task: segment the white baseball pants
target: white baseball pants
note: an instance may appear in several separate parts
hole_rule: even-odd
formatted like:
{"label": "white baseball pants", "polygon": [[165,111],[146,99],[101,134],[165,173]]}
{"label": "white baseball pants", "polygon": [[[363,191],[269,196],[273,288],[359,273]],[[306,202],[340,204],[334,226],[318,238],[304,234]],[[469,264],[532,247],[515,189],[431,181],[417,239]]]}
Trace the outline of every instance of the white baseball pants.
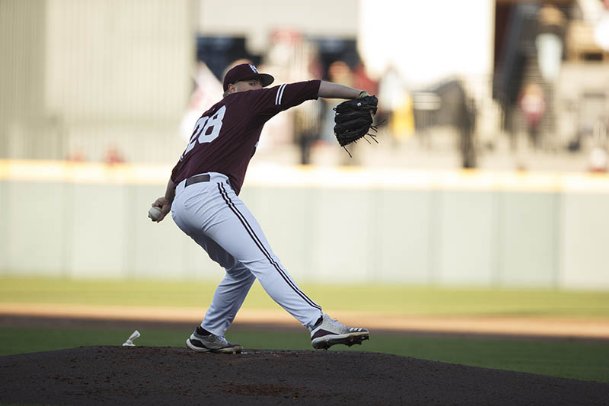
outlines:
{"label": "white baseball pants", "polygon": [[298,320],[305,327],[312,326],[322,315],[321,307],[315,303],[302,292],[291,278],[272,250],[258,223],[242,201],[233,191],[226,176],[218,173],[209,173],[211,180],[185,186],[186,181],[182,181],[176,188],[176,195],[172,205],[172,216],[178,227],[202,247],[212,259],[225,269],[226,274],[216,290],[211,303],[200,326],[216,335],[223,336],[229,328],[256,278],[271,298]]}

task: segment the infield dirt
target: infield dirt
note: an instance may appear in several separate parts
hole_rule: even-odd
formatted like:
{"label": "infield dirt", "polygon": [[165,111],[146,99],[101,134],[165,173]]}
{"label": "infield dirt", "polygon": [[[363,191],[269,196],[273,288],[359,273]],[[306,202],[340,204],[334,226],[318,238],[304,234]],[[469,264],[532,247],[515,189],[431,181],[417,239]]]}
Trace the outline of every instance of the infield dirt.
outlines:
{"label": "infield dirt", "polygon": [[273,351],[247,350],[237,355],[197,353],[184,349],[161,347],[82,347],[73,349],[0,357],[0,403],[36,405],[167,405],[171,404],[244,405],[278,404],[337,405],[357,404],[378,405],[606,405],[609,398],[609,384],[572,380],[529,374],[463,366],[377,353],[329,351]]}

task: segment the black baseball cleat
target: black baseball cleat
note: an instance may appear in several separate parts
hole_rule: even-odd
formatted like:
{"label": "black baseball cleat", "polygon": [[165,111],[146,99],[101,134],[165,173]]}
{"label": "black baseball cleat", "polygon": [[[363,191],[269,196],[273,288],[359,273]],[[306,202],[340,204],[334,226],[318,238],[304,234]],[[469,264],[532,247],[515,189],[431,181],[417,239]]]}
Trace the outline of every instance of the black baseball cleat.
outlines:
{"label": "black baseball cleat", "polygon": [[212,334],[205,331],[199,326],[186,341],[187,347],[195,351],[200,352],[225,353],[236,354],[241,353],[242,347],[237,344],[233,344],[227,341],[225,337]]}
{"label": "black baseball cleat", "polygon": [[327,349],[336,344],[343,344],[349,346],[356,344],[360,344],[365,340],[369,340],[369,331],[364,328],[351,328],[330,317],[325,312],[318,322],[310,329],[311,333],[311,342],[314,349]]}

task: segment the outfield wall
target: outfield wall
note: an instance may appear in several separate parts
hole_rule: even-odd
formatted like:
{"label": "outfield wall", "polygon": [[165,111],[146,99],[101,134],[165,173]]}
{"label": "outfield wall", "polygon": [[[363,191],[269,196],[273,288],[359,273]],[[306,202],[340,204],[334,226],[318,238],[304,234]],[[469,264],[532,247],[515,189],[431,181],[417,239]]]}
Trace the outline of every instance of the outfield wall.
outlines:
{"label": "outfield wall", "polygon": [[[446,171],[342,170],[332,168],[252,167],[241,196],[256,215],[279,257],[298,282],[399,283],[579,289],[609,289],[609,176],[601,175],[534,173],[530,174]],[[168,219],[157,225],[146,218],[149,204],[163,193],[170,166],[113,166],[36,161],[0,161],[0,275],[35,275],[75,278],[159,278],[183,280],[218,278],[219,268]]]}

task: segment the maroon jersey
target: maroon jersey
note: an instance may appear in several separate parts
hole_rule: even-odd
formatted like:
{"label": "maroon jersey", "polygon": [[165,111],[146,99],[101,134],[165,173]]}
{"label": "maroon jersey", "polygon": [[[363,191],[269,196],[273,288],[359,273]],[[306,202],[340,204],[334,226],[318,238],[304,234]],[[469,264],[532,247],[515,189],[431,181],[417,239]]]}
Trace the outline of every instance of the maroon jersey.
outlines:
{"label": "maroon jersey", "polygon": [[188,145],[172,172],[171,179],[176,185],[184,179],[197,174],[209,172],[217,172],[228,176],[235,193],[239,194],[250,161],[255,152],[264,124],[278,113],[300,104],[305,101],[317,98],[321,81],[314,80],[281,85],[269,88],[234,93],[226,96],[208,110],[198,119]]}

